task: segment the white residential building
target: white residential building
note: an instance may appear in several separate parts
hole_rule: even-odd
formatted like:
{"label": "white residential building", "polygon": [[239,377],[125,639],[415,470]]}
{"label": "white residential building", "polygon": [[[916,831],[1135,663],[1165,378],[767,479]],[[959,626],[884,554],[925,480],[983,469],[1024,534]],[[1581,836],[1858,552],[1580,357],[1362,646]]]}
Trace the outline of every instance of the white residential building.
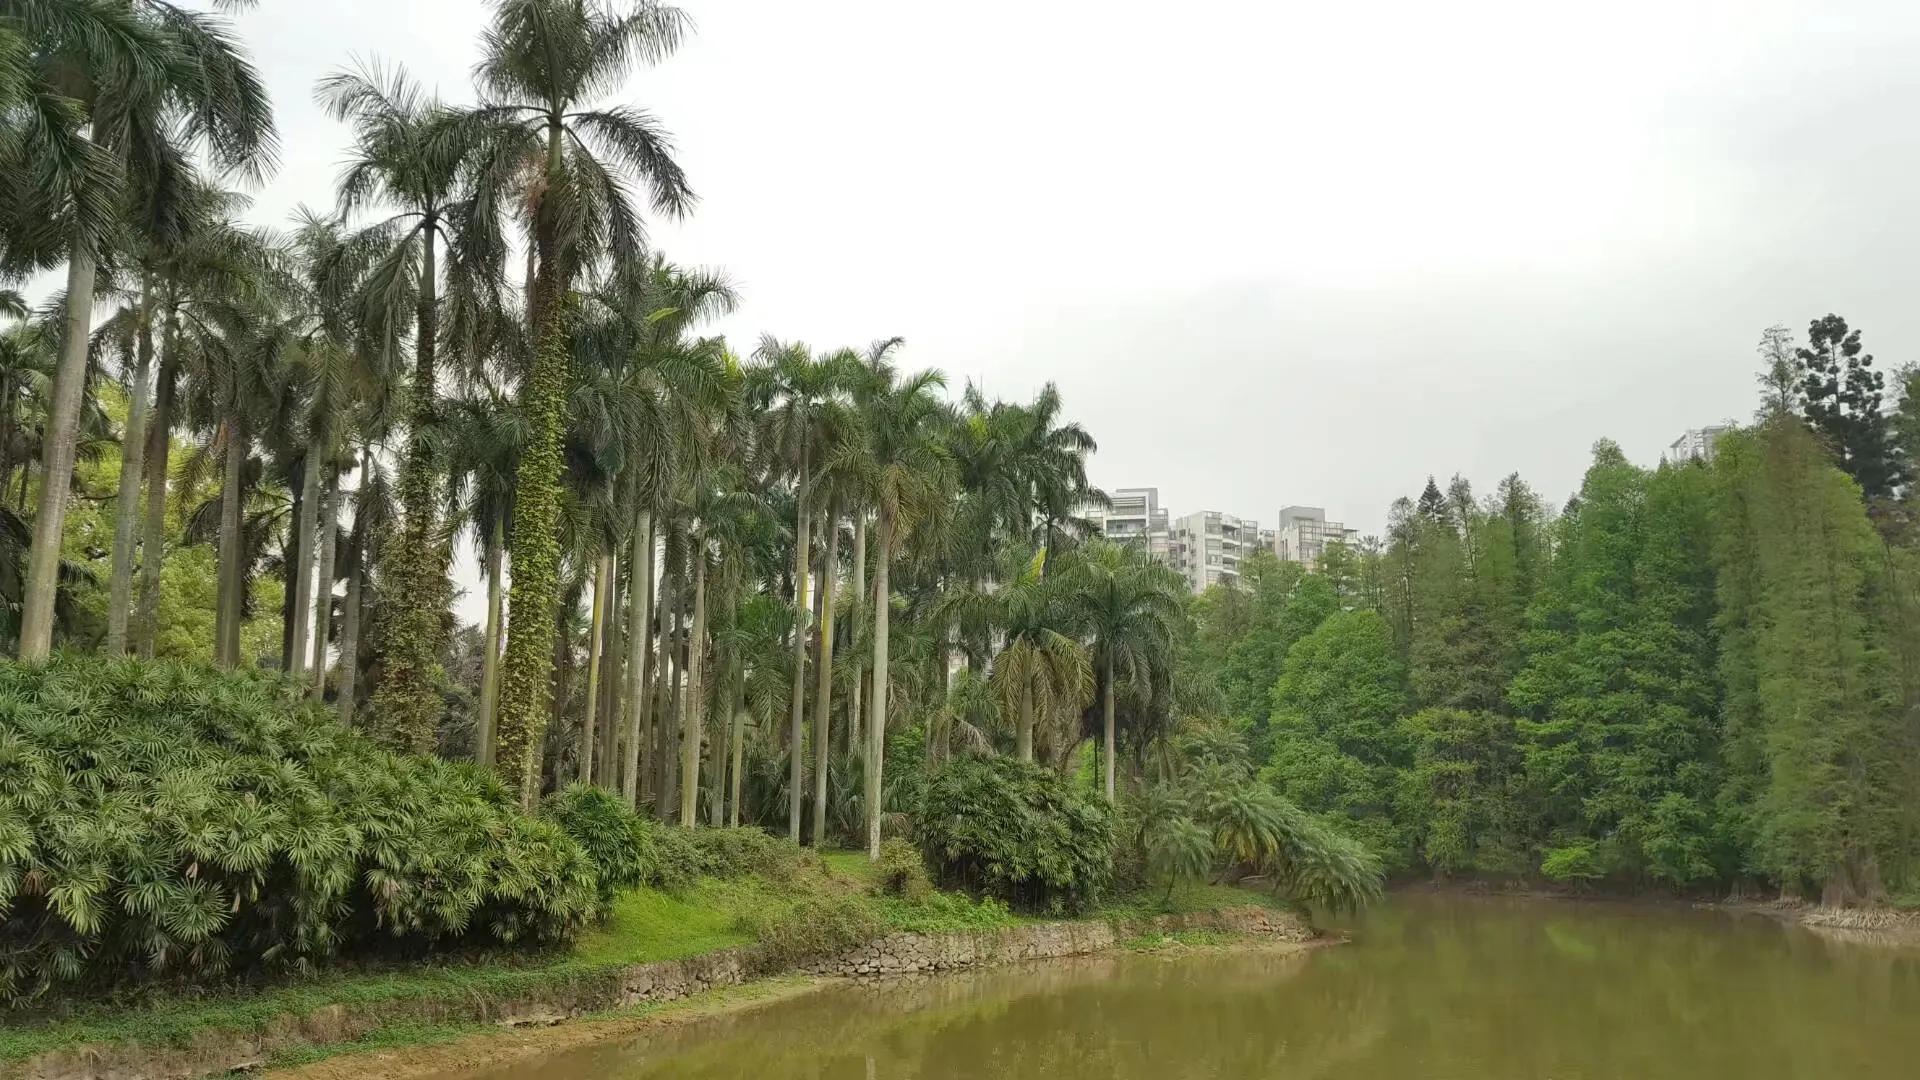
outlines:
{"label": "white residential building", "polygon": [[1677,464],[1683,462],[1697,460],[1710,464],[1714,460],[1717,438],[1733,428],[1731,422],[1689,430],[1671,444],[1665,456],[1670,461]]}
{"label": "white residential building", "polygon": [[1275,530],[1271,548],[1279,559],[1300,564],[1311,569],[1317,567],[1329,543],[1352,544],[1358,531],[1326,519],[1324,507],[1288,506],[1279,510],[1279,528]]}
{"label": "white residential building", "polygon": [[1260,531],[1255,520],[1215,511],[1200,511],[1171,521],[1172,547],[1172,565],[1186,576],[1193,592],[1198,593],[1215,584],[1234,586],[1239,585],[1241,560],[1259,544]]}
{"label": "white residential building", "polygon": [[1156,561],[1172,564],[1169,513],[1159,506],[1159,493],[1157,487],[1120,488],[1110,493],[1110,507],[1089,507],[1084,514],[1095,525],[1101,536],[1117,542],[1137,543]]}

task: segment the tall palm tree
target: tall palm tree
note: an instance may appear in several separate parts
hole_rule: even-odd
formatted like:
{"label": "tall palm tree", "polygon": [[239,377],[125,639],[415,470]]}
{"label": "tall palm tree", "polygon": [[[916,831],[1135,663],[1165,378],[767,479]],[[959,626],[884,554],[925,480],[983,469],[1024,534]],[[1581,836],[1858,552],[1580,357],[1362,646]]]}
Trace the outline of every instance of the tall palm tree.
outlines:
{"label": "tall palm tree", "polygon": [[451,499],[455,504],[449,518],[465,523],[472,531],[486,580],[487,602],[480,694],[476,724],[476,759],[485,766],[493,763],[498,684],[498,666],[502,632],[502,610],[507,523],[511,520],[514,481],[525,433],[524,421],[511,399],[498,388],[483,382],[466,396],[451,401],[445,423]]}
{"label": "tall palm tree", "polygon": [[1078,550],[1064,575],[1067,592],[1079,613],[1082,628],[1092,639],[1092,658],[1099,674],[1103,729],[1103,756],[1104,790],[1109,803],[1115,799],[1116,722],[1116,687],[1123,678],[1136,694],[1148,693],[1149,669],[1169,662],[1175,625],[1184,611],[1184,585],[1175,571],[1153,562],[1134,547],[1098,542]]}
{"label": "tall palm tree", "polygon": [[414,362],[410,381],[408,431],[397,478],[404,527],[389,575],[390,608],[376,708],[384,740],[421,753],[433,745],[440,708],[437,668],[442,653],[448,550],[438,519],[437,485],[441,472],[434,454],[438,401],[442,289],[441,250],[446,248],[448,288],[486,293],[496,282],[503,245],[496,216],[476,213],[474,199],[461,190],[465,127],[402,72],[375,67],[329,74],[316,88],[316,97],[335,118],[351,123],[355,140],[338,189],[342,214],[377,206],[392,208],[393,214],[365,228],[367,238],[382,254],[367,275],[362,317],[373,348],[389,353],[410,331]]}
{"label": "tall palm tree", "polygon": [[663,58],[676,47],[688,23],[680,10],[648,2],[620,15],[591,0],[496,0],[494,22],[483,35],[483,58],[475,71],[483,99],[470,118],[485,146],[476,166],[476,213],[496,218],[509,208],[526,208],[534,270],[528,306],[534,358],[522,391],[530,438],[521,462],[512,541],[513,569],[507,645],[502,678],[498,764],[531,802],[536,753],[545,724],[557,589],[559,489],[569,365],[567,291],[604,251],[623,263],[635,259],[643,236],[622,172],[637,174],[649,185],[655,211],[678,216],[693,198],[663,129],[651,115],[628,106],[591,107],[592,98],[617,91],[633,64]]}
{"label": "tall palm tree", "polygon": [[868,373],[861,411],[860,439],[841,446],[834,467],[859,489],[875,512],[873,611],[873,685],[864,776],[867,842],[870,858],[879,858],[882,780],[890,672],[889,649],[891,598],[889,576],[894,558],[919,527],[943,513],[948,503],[950,458],[944,436],[948,412],[934,391],[944,385],[944,376],[931,370],[900,377],[889,363]]}
{"label": "tall palm tree", "polygon": [[217,168],[257,175],[271,166],[276,148],[270,108],[263,84],[223,19],[158,0],[133,0],[125,10],[71,0],[18,0],[9,11],[30,46],[40,54],[44,84],[35,88],[35,98],[58,97],[68,104],[41,110],[40,117],[65,125],[69,157],[41,162],[36,214],[67,248],[66,312],[60,363],[55,373],[41,464],[42,479],[25,586],[19,656],[29,663],[43,663],[50,653],[62,539],[86,374],[96,267],[126,200],[180,178],[189,146],[205,150]]}

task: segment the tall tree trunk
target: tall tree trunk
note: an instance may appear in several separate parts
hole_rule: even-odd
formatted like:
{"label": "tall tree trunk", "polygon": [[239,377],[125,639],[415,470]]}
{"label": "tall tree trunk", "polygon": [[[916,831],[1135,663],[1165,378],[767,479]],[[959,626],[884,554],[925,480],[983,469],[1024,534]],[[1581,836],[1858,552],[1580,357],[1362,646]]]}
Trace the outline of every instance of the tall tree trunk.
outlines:
{"label": "tall tree trunk", "polygon": [[558,534],[563,463],[562,440],[566,425],[565,400],[570,363],[563,305],[555,301],[541,328],[535,362],[523,395],[531,431],[519,468],[511,551],[513,557],[506,650],[502,664],[497,761],[508,782],[520,786],[523,804],[530,807],[552,689],[551,669],[557,600]]}
{"label": "tall tree trunk", "polygon": [[826,520],[827,535],[821,577],[820,619],[817,650],[818,656],[813,730],[814,746],[814,814],[809,842],[818,849],[824,843],[828,793],[828,771],[830,751],[830,719],[835,587],[839,542],[840,500],[834,498]]}
{"label": "tall tree trunk", "polygon": [[631,543],[627,646],[628,651],[625,720],[625,768],[622,793],[629,806],[638,806],[640,769],[642,765],[641,740],[644,729],[644,706],[648,698],[649,659],[652,649],[651,612],[650,608],[653,582],[653,555],[651,515],[641,510],[636,521]]}
{"label": "tall tree trunk", "polygon": [[884,764],[887,701],[889,688],[889,632],[890,610],[889,582],[893,526],[889,516],[883,508],[877,520],[873,605],[874,635],[872,709],[868,724],[867,758],[864,770],[865,789],[864,794],[868,852],[870,859],[877,861],[880,853],[882,775]]}
{"label": "tall tree trunk", "polygon": [[745,668],[744,657],[736,657],[732,673],[733,684],[729,696],[729,784],[727,824],[731,827],[739,826],[742,783],[744,728],[746,715],[745,702]]}
{"label": "tall tree trunk", "polygon": [[599,745],[596,751],[596,784],[611,792],[619,790],[620,779],[618,755],[622,700],[621,689],[623,608],[622,604],[625,582],[619,548],[610,549],[606,557],[610,565],[610,588],[601,645],[599,697]]}
{"label": "tall tree trunk", "polygon": [[1019,760],[1031,763],[1034,759],[1034,696],[1030,676],[1024,681],[1028,684],[1022,687],[1019,710],[1019,724],[1017,736],[1017,755]]}
{"label": "tall tree trunk", "polygon": [[[850,756],[864,753],[861,735],[863,724],[862,702],[866,678],[866,658],[855,649],[850,653],[849,661],[856,666],[847,714],[847,748]],[[851,594],[863,603],[870,599],[866,578],[867,514],[863,507],[854,513],[855,528],[852,565]]]}
{"label": "tall tree trunk", "polygon": [[[357,519],[355,531],[361,539],[350,554],[352,565],[348,581],[341,644],[341,676],[338,689],[337,704],[342,722],[351,725],[356,718],[357,706],[358,659],[363,590],[370,556],[371,540]],[[371,474],[371,441],[362,445],[357,489],[363,494]],[[369,512],[363,501],[356,511],[356,517]]]}
{"label": "tall tree trunk", "polygon": [[1103,759],[1105,796],[1111,805],[1115,799],[1115,767],[1116,723],[1113,662],[1110,655],[1105,660],[1105,682],[1103,696]]}
{"label": "tall tree trunk", "polygon": [[137,523],[146,443],[146,427],[154,353],[152,318],[155,305],[151,272],[143,272],[136,332],[136,364],[122,443],[122,458],[115,512],[115,525],[104,653],[119,657],[127,652]]}
{"label": "tall tree trunk", "polygon": [[337,548],[339,479],[338,469],[329,460],[324,466],[319,515],[318,563],[313,606],[312,698],[323,703],[327,683],[330,639],[332,626],[332,606]]}
{"label": "tall tree trunk", "polygon": [[147,492],[141,549],[140,586],[133,630],[138,655],[151,658],[154,654],[158,629],[158,610],[166,550],[166,508],[170,462],[172,417],[179,365],[177,352],[178,316],[170,291],[167,318],[145,454]]}
{"label": "tall tree trunk", "polygon": [[243,614],[241,561],[242,555],[242,487],[248,440],[241,419],[230,415],[226,423],[220,535],[219,536],[216,643],[216,666],[231,668],[239,664],[240,622]]}
{"label": "tall tree trunk", "polygon": [[[11,491],[14,466],[12,451],[18,431],[17,414],[19,388],[11,376],[0,372],[0,504],[4,504]],[[24,507],[17,505],[16,509],[24,513]]]}
{"label": "tall tree trunk", "polygon": [[96,268],[95,254],[86,240],[73,243],[69,262],[62,343],[45,430],[41,470],[42,485],[35,515],[22,603],[19,660],[29,664],[44,664],[50,656],[67,504],[77,446],[78,427],[84,395]]}
{"label": "tall tree trunk", "polygon": [[691,547],[690,557],[694,563],[693,622],[687,646],[687,681],[684,693],[681,756],[682,789],[680,805],[681,825],[690,828],[698,824],[698,800],[705,705],[702,678],[707,628],[707,557],[705,537],[702,533]]}
{"label": "tall tree trunk", "polygon": [[810,466],[807,455],[803,450],[798,479],[794,566],[794,612],[793,665],[790,707],[789,742],[789,791],[788,828],[790,841],[799,843],[803,802],[804,767],[803,763],[804,737],[806,654],[809,607],[808,586],[810,582]]}
{"label": "tall tree trunk", "polygon": [[298,679],[304,674],[308,651],[311,614],[312,582],[315,559],[321,484],[321,444],[317,434],[309,440],[302,469],[302,498],[298,512],[295,560],[290,572],[293,588],[291,596],[292,604],[291,648],[288,652],[287,674]]}
{"label": "tall tree trunk", "polygon": [[[652,746],[654,758],[654,795],[656,816],[661,822],[669,821],[676,806],[677,789],[671,781],[677,765],[677,747],[671,740],[672,727],[671,704],[676,671],[680,616],[676,591],[676,576],[671,565],[663,565],[663,579],[661,584],[660,631],[662,636],[659,651],[655,701],[652,712]],[[670,557],[672,544],[670,535],[666,546]]]}
{"label": "tall tree trunk", "polygon": [[679,769],[679,749],[683,734],[681,718],[688,653],[687,634],[689,621],[683,606],[682,594],[688,587],[684,569],[677,576],[675,593],[676,603],[673,618],[673,652],[668,684],[668,697],[659,722],[663,735],[661,754],[663,776],[659,798],[664,808],[664,820],[671,821],[678,812],[680,787],[683,782]]}
{"label": "tall tree trunk", "polygon": [[481,765],[490,767],[494,764],[502,622],[503,576],[505,548],[504,523],[497,518],[491,525],[486,557],[488,601],[485,631],[485,654],[483,658],[477,758]]}
{"label": "tall tree trunk", "polygon": [[601,665],[607,609],[613,567],[609,556],[603,553],[596,561],[593,600],[589,633],[588,686],[582,720],[577,762],[578,766],[577,781],[590,784],[594,778],[593,766],[597,741],[596,722],[600,696]]}
{"label": "tall tree trunk", "polygon": [[[437,528],[436,469],[429,432],[437,417],[437,334],[438,330],[437,263],[438,218],[429,212],[421,223],[422,246],[407,441],[401,458],[397,485],[402,513],[401,539],[385,579],[390,600],[383,621],[383,664],[375,711],[385,741],[392,747],[424,754],[433,748],[442,707],[438,688],[448,584],[447,551]],[[540,742],[537,732],[532,741],[531,757],[538,758]],[[515,582],[521,577],[516,544]],[[537,708],[521,714],[524,719],[540,713]]]}

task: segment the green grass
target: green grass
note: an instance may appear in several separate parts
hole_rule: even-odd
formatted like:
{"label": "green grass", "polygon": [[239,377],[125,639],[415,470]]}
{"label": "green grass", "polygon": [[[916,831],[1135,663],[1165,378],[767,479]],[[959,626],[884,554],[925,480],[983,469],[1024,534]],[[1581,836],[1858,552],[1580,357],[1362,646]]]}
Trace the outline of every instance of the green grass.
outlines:
{"label": "green grass", "polygon": [[1145,934],[1128,939],[1122,944],[1128,951],[1149,953],[1184,948],[1216,948],[1240,941],[1242,936],[1225,931],[1193,928],[1175,931],[1164,934]]}

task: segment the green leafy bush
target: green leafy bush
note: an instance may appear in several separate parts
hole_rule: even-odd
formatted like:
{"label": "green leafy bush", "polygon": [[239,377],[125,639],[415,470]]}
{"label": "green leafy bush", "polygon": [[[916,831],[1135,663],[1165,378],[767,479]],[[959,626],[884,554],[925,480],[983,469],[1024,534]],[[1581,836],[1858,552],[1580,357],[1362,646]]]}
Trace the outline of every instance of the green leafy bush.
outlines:
{"label": "green leafy bush", "polygon": [[304,699],[304,690],[260,674],[224,673],[173,663],[62,658],[41,669],[0,663],[0,1001],[28,998],[58,986],[97,988],[124,980],[309,964],[378,940],[429,946],[465,941],[552,942],[573,935],[596,910],[596,871],[580,845],[555,823],[526,816],[497,778],[474,767],[382,751]]}
{"label": "green leafy bush", "polygon": [[600,787],[576,783],[548,797],[542,807],[542,816],[556,823],[583,848],[596,870],[598,894],[603,909],[609,908],[617,893],[655,879],[659,860],[655,848],[653,825],[629,808],[620,798]]}
{"label": "green leafy bush", "polygon": [[1095,901],[1110,880],[1114,837],[1111,815],[1103,799],[1080,791],[1053,771],[1010,758],[958,758],[928,778],[917,824],[922,850],[940,883],[1001,897],[1014,906],[1031,910],[1076,910]]}
{"label": "green leafy bush", "polygon": [[875,910],[872,901],[856,893],[833,893],[807,896],[787,907],[759,910],[741,918],[742,928],[754,936],[764,959],[777,968],[790,966],[799,962],[842,954],[883,935],[888,929]]}
{"label": "green leafy bush", "polygon": [[1551,880],[1563,883],[1584,884],[1606,876],[1597,845],[1590,839],[1579,839],[1558,847],[1544,850],[1540,869],[1542,874]]}
{"label": "green leafy bush", "polygon": [[882,843],[876,868],[879,888],[882,894],[917,901],[926,897],[934,890],[921,852],[911,844],[899,838],[889,838]]}

